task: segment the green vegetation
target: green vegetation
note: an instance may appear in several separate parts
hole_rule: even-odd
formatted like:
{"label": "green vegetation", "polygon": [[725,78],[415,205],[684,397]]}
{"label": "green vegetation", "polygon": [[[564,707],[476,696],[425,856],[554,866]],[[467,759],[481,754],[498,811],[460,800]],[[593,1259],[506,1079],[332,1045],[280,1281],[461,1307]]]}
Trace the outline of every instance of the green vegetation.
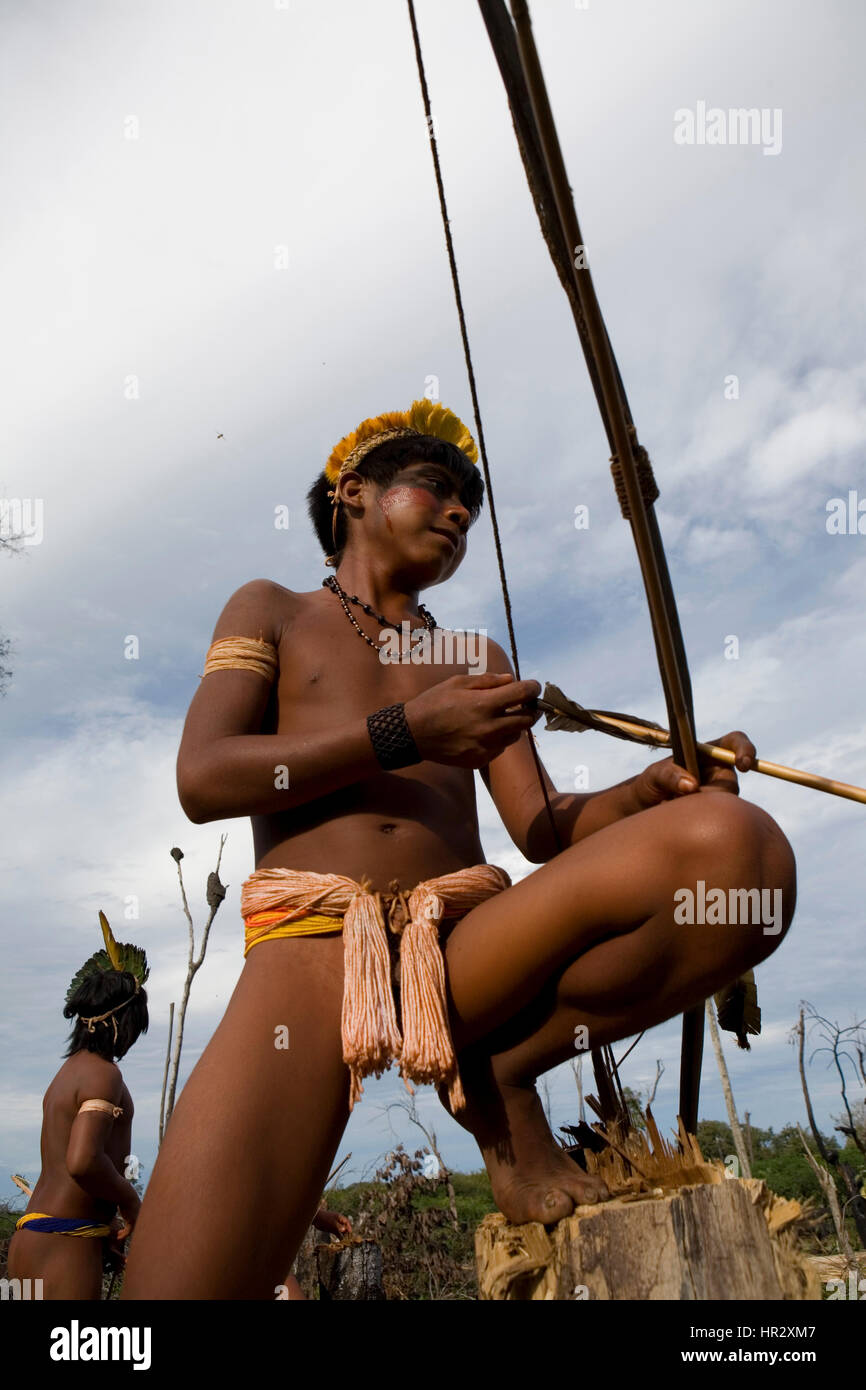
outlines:
{"label": "green vegetation", "polygon": [[14,1233],[16,1223],[24,1211],[24,1202],[14,1208],[7,1202],[0,1202],[0,1241],[9,1240]]}
{"label": "green vegetation", "polygon": [[386,1296],[393,1300],[461,1300],[477,1298],[474,1250],[474,1231],[485,1214],[496,1210],[487,1172],[450,1174],[456,1212],[455,1220],[447,1185],[443,1179],[427,1179],[420,1174],[424,1151],[418,1150],[411,1158],[400,1145],[387,1157],[373,1182],[357,1183],[328,1192],[327,1206],[352,1218],[354,1234],[377,1241],[382,1250]]}
{"label": "green vegetation", "polygon": [[[764,1179],[771,1188],[781,1196],[803,1200],[811,1197],[819,1201],[822,1197],[818,1180],[806,1157],[796,1126],[787,1124],[776,1134],[773,1129],[763,1130],[752,1126],[750,1131],[752,1160],[751,1165],[753,1176]],[[705,1157],[723,1160],[736,1152],[730,1127],[722,1121],[699,1121],[697,1137]],[[839,1155],[840,1149],[835,1138],[823,1136],[828,1153]]]}
{"label": "green vegetation", "polygon": [[[804,1234],[806,1244],[816,1252],[834,1247],[835,1232],[817,1176],[808,1161],[796,1125],[786,1125],[778,1132],[750,1127],[752,1177],[761,1178],[778,1195],[805,1203],[811,1199],[814,1208],[809,1235]],[[697,1137],[705,1157],[723,1160],[736,1153],[730,1126],[722,1121],[699,1121]],[[851,1138],[842,1148],[835,1137],[821,1134],[822,1141],[832,1162],[839,1188],[838,1168],[840,1163],[849,1165],[866,1185],[866,1160]],[[849,1207],[846,1223],[854,1249],[860,1248],[859,1236]],[[813,1151],[815,1147],[811,1134],[807,1138]],[[845,1200],[843,1187],[839,1197],[844,1206]]]}

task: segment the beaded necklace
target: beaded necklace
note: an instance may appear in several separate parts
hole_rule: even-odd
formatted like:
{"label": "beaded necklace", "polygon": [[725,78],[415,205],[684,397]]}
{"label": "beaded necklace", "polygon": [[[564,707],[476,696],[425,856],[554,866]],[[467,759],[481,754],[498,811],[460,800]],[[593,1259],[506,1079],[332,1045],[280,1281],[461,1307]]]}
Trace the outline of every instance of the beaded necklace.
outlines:
{"label": "beaded necklace", "polygon": [[[348,602],[355,603],[383,626],[399,632],[401,627],[392,623],[355,595],[350,596],[344,591],[335,576],[329,576],[322,581],[323,587],[327,587],[337,596],[346,615],[350,622],[365,642],[379,652],[381,648],[362,629],[348,607]],[[419,603],[418,608],[427,630],[432,633],[437,626],[436,620],[424,604]]]}

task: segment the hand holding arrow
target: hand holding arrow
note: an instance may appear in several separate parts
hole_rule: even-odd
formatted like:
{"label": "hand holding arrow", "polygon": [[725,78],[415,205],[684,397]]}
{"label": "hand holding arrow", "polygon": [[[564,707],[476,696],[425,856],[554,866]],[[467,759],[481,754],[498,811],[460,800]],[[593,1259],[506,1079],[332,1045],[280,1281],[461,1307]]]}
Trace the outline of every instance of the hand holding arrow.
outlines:
{"label": "hand holding arrow", "polygon": [[[671,733],[652,721],[613,712],[586,708],[567,698],[557,686],[548,682],[544,688],[544,696],[533,703],[546,715],[545,729],[581,732],[591,729],[631,741],[662,747],[671,747]],[[817,774],[781,765],[765,759],[755,758],[748,769],[817,790],[866,804],[866,789]],[[712,743],[696,742],[696,749],[703,756],[718,764],[735,767],[738,755],[734,750]]]}

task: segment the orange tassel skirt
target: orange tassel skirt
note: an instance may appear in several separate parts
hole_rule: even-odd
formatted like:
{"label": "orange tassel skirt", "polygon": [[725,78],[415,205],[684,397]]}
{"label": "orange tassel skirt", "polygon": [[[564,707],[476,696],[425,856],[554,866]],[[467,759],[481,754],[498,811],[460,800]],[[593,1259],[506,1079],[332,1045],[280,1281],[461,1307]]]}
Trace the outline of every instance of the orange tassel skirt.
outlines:
{"label": "orange tassel skirt", "polygon": [[[350,1110],[362,1093],[362,1079],[369,1074],[380,1075],[396,1060],[406,1083],[446,1085],[452,1110],[463,1109],[465,1101],[449,1026],[444,963],[439,940],[440,924],[445,916],[458,918],[512,883],[507,873],[494,865],[480,864],[417,884],[407,895],[393,879],[388,893],[374,893],[366,876],[360,883],[344,876],[278,868],[257,870],[242,884],[241,909],[245,924],[245,953],[262,942],[286,937],[342,931],[344,939],[344,990],[342,1012],[343,1058],[350,1071]],[[399,941],[398,964],[403,1034],[397,1022],[389,933]]]}

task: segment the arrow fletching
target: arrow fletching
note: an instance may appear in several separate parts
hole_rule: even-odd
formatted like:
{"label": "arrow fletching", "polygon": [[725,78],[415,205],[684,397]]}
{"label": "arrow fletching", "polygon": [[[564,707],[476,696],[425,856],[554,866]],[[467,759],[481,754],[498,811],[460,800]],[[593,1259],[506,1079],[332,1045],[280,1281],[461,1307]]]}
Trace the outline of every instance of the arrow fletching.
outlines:
{"label": "arrow fletching", "polygon": [[[658,735],[666,735],[661,726],[651,721],[609,711],[590,710],[570,699],[553,683],[547,682],[544,687],[543,696],[537,701],[538,707],[544,711],[546,716],[545,729],[578,732],[593,730],[627,741],[657,746],[659,742]],[[598,715],[626,722],[643,725],[649,730],[656,731],[656,736],[626,731],[604,722]]]}

